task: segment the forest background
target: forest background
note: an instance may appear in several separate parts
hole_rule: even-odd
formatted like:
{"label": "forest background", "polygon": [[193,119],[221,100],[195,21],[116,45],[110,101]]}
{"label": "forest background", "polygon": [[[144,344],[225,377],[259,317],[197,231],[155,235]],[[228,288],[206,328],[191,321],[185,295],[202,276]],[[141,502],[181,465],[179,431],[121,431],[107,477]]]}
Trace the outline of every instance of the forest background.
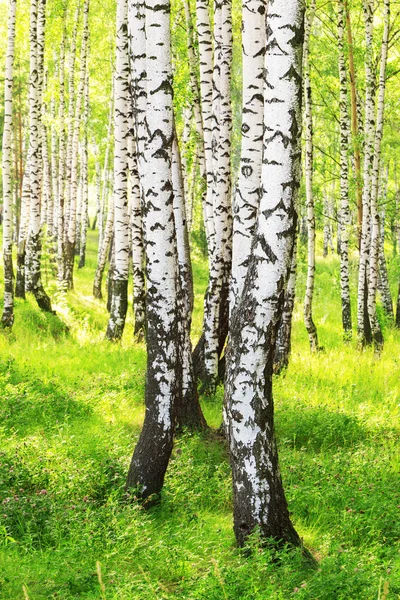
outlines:
{"label": "forest background", "polygon": [[[318,2],[310,42],[311,81],[314,112],[314,193],[317,229],[317,263],[313,314],[323,350],[312,354],[302,316],[307,274],[307,241],[299,237],[299,261],[291,361],[286,372],[275,379],[277,430],[282,472],[291,515],[303,540],[319,561],[316,569],[306,564],[300,553],[289,549],[277,551],[273,543],[260,550],[256,535],[248,542],[249,554],[235,548],[232,530],[230,473],[224,443],[213,433],[182,434],[177,438],[160,506],[148,510],[124,503],[123,488],[132,450],[143,420],[143,394],[146,360],[144,343],[133,339],[134,322],[130,311],[121,345],[104,340],[108,317],[104,301],[91,297],[97,258],[97,230],[89,231],[86,266],[75,272],[75,288],[67,292],[58,288],[51,262],[51,248],[44,243],[42,262],[44,284],[57,314],[42,313],[31,298],[16,301],[13,333],[0,336],[1,441],[0,466],[1,521],[0,532],[0,598],[292,598],[396,598],[400,596],[399,517],[399,334],[380,304],[377,312],[386,343],[379,357],[370,347],[360,352],[355,339],[344,345],[341,321],[339,262],[336,247],[339,188],[339,90],[335,4]],[[92,1],[90,9],[89,111],[89,212],[91,225],[96,215],[96,162],[102,164],[112,136],[107,136],[115,49],[115,3]],[[379,207],[385,213],[386,253],[392,298],[396,299],[399,280],[399,183],[398,179],[400,90],[397,4],[392,2],[393,35],[386,76],[386,98]],[[174,101],[179,139],[184,136],[186,109],[192,104],[184,6],[174,1],[171,14],[174,67]],[[26,143],[29,70],[29,2],[18,2],[14,89],[14,105]],[[206,242],[199,191],[195,192],[191,241],[195,287],[195,306],[192,333],[194,344],[202,332],[202,304],[207,282]],[[232,169],[234,179],[240,161],[241,89],[240,4],[233,2],[233,70],[231,91],[233,110]],[[54,53],[61,45],[63,3],[48,1],[46,26],[47,104],[58,95]],[[364,90],[364,35],[361,5],[351,5],[356,71],[360,90]],[[223,391],[220,385],[214,395],[201,397],[205,419],[214,430],[220,426]],[[352,307],[355,315],[358,260],[356,219],[354,215],[350,252]],[[7,2],[0,1],[0,72],[3,79],[7,36]],[[196,137],[193,125],[183,149],[189,174],[195,154]],[[378,6],[374,43],[378,57],[383,28]],[[324,232],[329,226],[334,248],[324,257]],[[68,1],[67,31],[72,32],[75,4]],[[349,196],[355,216],[356,180],[351,176]],[[301,217],[305,218],[305,189],[301,190]]]}

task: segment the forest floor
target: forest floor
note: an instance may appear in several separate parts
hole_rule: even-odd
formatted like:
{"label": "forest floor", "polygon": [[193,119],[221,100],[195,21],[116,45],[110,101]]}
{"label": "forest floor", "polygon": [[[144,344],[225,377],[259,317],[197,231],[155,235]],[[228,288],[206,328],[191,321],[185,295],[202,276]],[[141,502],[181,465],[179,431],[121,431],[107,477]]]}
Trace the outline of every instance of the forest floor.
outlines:
{"label": "forest floor", "polygon": [[[103,339],[107,320],[104,302],[92,299],[91,292],[95,262],[95,243],[92,235],[87,267],[75,273],[76,290],[60,296],[51,282],[57,316],[41,314],[31,299],[16,302],[15,325],[11,336],[0,332],[0,598],[6,600],[90,599],[113,600],[197,599],[212,600],[286,600],[290,598],[327,600],[400,599],[400,419],[400,334],[385,324],[386,345],[380,359],[371,350],[357,351],[355,341],[345,346],[341,335],[338,257],[318,258],[314,314],[323,351],[310,356],[300,302],[296,305],[292,361],[286,373],[275,380],[276,423],[282,473],[293,522],[319,564],[313,569],[298,552],[288,548],[278,551],[272,543],[261,549],[255,534],[246,552],[236,549],[232,527],[230,470],[224,445],[214,434],[181,435],[176,442],[160,505],[148,510],[134,504],[124,504],[123,489],[129,461],[142,424],[145,365],[145,345],[133,342],[131,315],[121,345],[110,344]],[[195,336],[200,333],[202,304],[207,275],[204,257],[194,256],[196,293]],[[222,388],[215,397],[201,401],[209,424],[217,428],[221,420]],[[304,251],[299,277],[299,298],[303,295],[305,278]],[[390,265],[393,283],[400,270],[398,257]]]}

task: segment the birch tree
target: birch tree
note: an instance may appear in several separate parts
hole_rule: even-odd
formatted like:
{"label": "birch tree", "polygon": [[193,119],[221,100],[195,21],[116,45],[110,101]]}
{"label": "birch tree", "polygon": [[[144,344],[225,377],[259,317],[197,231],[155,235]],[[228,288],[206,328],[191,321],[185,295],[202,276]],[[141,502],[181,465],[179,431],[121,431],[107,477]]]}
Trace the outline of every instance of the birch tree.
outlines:
{"label": "birch tree", "polygon": [[342,1],[338,1],[338,43],[339,57],[338,64],[339,68],[340,98],[339,106],[340,112],[340,211],[339,216],[340,238],[340,283],[341,289],[342,323],[345,339],[347,340],[351,339],[352,331],[349,274],[349,241],[350,217],[348,175],[348,143],[350,131],[347,98],[347,77],[344,50],[345,26],[345,13]]}
{"label": "birch tree", "polygon": [[173,120],[171,51],[170,44],[169,1],[149,0],[146,4],[146,52],[147,98],[146,122],[147,138],[143,157],[146,168],[144,202],[144,224],[145,236],[147,292],[147,366],[145,397],[146,412],[143,427],[131,461],[126,486],[128,490],[132,488],[144,499],[160,492],[172,449],[175,423],[175,413],[180,386],[178,344],[178,267],[173,208],[172,160]]}
{"label": "birch tree", "polygon": [[242,295],[233,312],[228,345],[225,396],[225,420],[228,437],[233,476],[234,528],[238,544],[242,546],[248,535],[257,528],[262,536],[300,545],[301,541],[290,520],[279,469],[273,418],[272,375],[276,330],[282,311],[282,303],[292,259],[296,225],[296,201],[300,181],[301,92],[302,80],[303,4],[295,0],[271,0],[268,6],[268,25],[266,47],[266,84],[264,92],[265,113],[264,128],[264,154],[262,170],[262,193],[250,260]]}
{"label": "birch tree", "polygon": [[308,263],[306,289],[304,304],[304,319],[309,338],[310,348],[313,352],[318,350],[318,340],[317,329],[313,320],[312,312],[312,308],[315,280],[315,219],[314,202],[312,186],[313,180],[313,129],[312,106],[312,99],[310,75],[309,52],[310,37],[312,24],[315,12],[315,0],[312,0],[309,9],[306,13],[305,23],[303,64],[304,72],[304,101],[305,123],[305,177],[307,220],[308,234],[307,238],[308,244]]}
{"label": "birch tree", "polygon": [[114,156],[114,199],[115,207],[114,230],[115,258],[113,275],[111,283],[112,291],[110,316],[106,335],[108,339],[115,340],[121,339],[123,333],[128,303],[128,286],[130,247],[128,204],[128,168],[129,96],[129,68],[127,22],[128,5],[126,0],[118,0],[117,7],[117,22],[116,65],[114,87],[115,98],[114,105],[115,114],[114,119],[115,145]]}
{"label": "birch tree", "polygon": [[11,328],[14,321],[14,289],[13,291],[14,277],[12,255],[12,151],[13,99],[13,75],[15,40],[16,6],[16,0],[9,0],[8,28],[8,37],[6,58],[5,79],[4,112],[2,155],[3,199],[3,252],[4,274],[4,304],[1,322],[4,327]]}
{"label": "birch tree", "polygon": [[[368,313],[375,350],[379,352],[383,346],[383,337],[377,316],[376,309],[376,295],[378,284],[380,241],[380,220],[378,206],[378,195],[381,153],[381,144],[383,133],[384,106],[385,102],[386,68],[388,51],[390,12],[390,0],[384,0],[384,28],[381,49],[376,121],[374,140],[370,195],[371,215],[371,225],[372,225],[368,282]],[[372,47],[368,53],[372,55]],[[368,10],[372,11],[373,5]]]}
{"label": "birch tree", "polygon": [[266,2],[259,0],[247,0],[243,3],[242,16],[242,50],[243,72],[243,94],[241,140],[241,155],[238,179],[234,196],[233,211],[232,270],[230,308],[231,314],[235,304],[241,295],[247,270],[254,230],[259,206],[261,183],[261,173],[263,142],[263,124],[264,101],[263,95],[264,79],[264,66],[266,23]]}
{"label": "birch tree", "polygon": [[146,308],[145,304],[146,300],[144,261],[143,229],[142,214],[141,191],[136,150],[132,132],[132,129],[129,137],[128,158],[130,177],[130,193],[131,209],[130,222],[132,255],[133,289],[134,336],[139,340],[143,339],[145,332]]}
{"label": "birch tree", "polygon": [[77,200],[78,178],[79,150],[79,144],[81,120],[81,115],[84,102],[84,97],[86,82],[87,57],[89,40],[89,0],[85,0],[83,10],[84,16],[80,65],[79,83],[73,120],[70,162],[70,172],[68,206],[68,221],[66,225],[65,250],[65,282],[68,289],[73,289],[73,278],[75,249],[77,228]]}
{"label": "birch tree", "polygon": [[225,342],[227,331],[229,309],[228,300],[232,252],[231,176],[230,163],[232,120],[230,93],[232,50],[232,27],[231,2],[221,2],[216,0],[214,12],[214,64],[212,110],[213,120],[212,132],[213,196],[213,232],[210,238],[211,250],[209,248],[209,280],[204,302],[204,378],[205,386],[211,394],[216,386],[218,375],[218,362],[221,350]]}
{"label": "birch tree", "polygon": [[88,65],[86,65],[86,77],[84,101],[83,122],[83,133],[82,162],[82,211],[80,235],[79,258],[78,268],[82,268],[85,266],[86,256],[87,232],[89,225],[88,203],[89,201],[89,192],[88,153],[88,135],[87,131],[89,116],[89,78]]}
{"label": "birch tree", "polygon": [[30,141],[29,153],[30,157],[29,171],[30,191],[30,209],[27,242],[26,258],[28,271],[25,283],[27,290],[33,293],[40,308],[45,311],[51,312],[51,302],[43,287],[41,276],[41,251],[42,247],[41,236],[41,185],[42,181],[41,154],[42,135],[41,120],[41,113],[43,82],[43,65],[45,26],[45,0],[32,0],[30,14],[30,83],[29,106],[30,112],[29,119]]}
{"label": "birch tree", "polygon": [[358,284],[357,325],[359,343],[363,346],[372,341],[368,305],[368,275],[369,255],[371,239],[371,171],[372,167],[375,123],[374,112],[374,82],[372,49],[373,35],[373,0],[364,0],[363,5],[366,44],[365,59],[366,88],[365,95],[365,133],[363,179],[362,214],[362,222]]}

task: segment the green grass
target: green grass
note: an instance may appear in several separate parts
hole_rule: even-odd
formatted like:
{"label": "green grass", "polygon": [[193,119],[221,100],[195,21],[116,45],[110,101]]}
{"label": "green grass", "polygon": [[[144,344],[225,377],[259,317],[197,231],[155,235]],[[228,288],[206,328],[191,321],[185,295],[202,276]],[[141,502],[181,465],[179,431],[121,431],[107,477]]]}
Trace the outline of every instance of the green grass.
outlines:
{"label": "green grass", "polygon": [[[295,311],[293,354],[288,371],[275,381],[276,421],[282,472],[291,513],[297,529],[318,561],[318,568],[310,568],[297,550],[277,550],[272,543],[261,549],[255,534],[246,553],[236,550],[232,528],[230,471],[224,446],[214,435],[183,435],[177,439],[160,506],[147,510],[123,502],[123,486],[129,462],[144,417],[143,398],[146,358],[144,344],[134,344],[131,314],[121,345],[112,345],[103,340],[107,316],[102,302],[91,299],[95,252],[95,237],[91,233],[87,268],[76,272],[76,291],[55,298],[57,316],[41,314],[31,299],[17,302],[15,326],[11,335],[0,332],[0,599],[21,600],[67,599],[145,600],[149,599],[260,600],[274,599],[351,600],[400,598],[400,457],[399,453],[400,351],[399,333],[385,326],[385,350],[379,359],[369,349],[360,354],[354,342],[345,346],[342,341],[337,257],[319,258],[314,312],[323,351],[311,357],[299,302]],[[196,309],[194,317],[194,338],[201,330],[202,299],[207,279],[205,260],[195,255]],[[219,388],[216,398],[203,399],[203,409],[213,428],[220,424],[223,392]],[[302,263],[299,276],[299,297],[303,294],[306,267]],[[393,260],[389,268],[394,282],[400,266]],[[101,577],[95,567],[99,560]]]}

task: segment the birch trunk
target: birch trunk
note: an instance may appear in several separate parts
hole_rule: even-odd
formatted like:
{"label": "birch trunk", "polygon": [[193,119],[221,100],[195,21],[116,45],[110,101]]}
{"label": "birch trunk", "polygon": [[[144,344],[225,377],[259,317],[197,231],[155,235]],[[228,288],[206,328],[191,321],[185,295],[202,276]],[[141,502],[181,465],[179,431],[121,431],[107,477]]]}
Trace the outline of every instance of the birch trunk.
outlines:
{"label": "birch trunk", "polygon": [[213,188],[213,155],[212,142],[213,112],[213,50],[209,9],[208,0],[196,0],[196,20],[199,56],[200,89],[203,131],[204,139],[204,153],[207,175],[207,190],[203,205],[204,220],[207,242],[209,258],[214,251],[215,236],[214,217]]}
{"label": "birch trunk", "polygon": [[30,113],[29,117],[30,141],[30,209],[27,241],[26,258],[28,271],[25,283],[27,290],[33,293],[40,308],[45,311],[52,312],[50,299],[43,288],[41,277],[41,193],[42,175],[41,160],[42,130],[41,115],[43,80],[43,65],[45,22],[45,0],[32,0],[30,18],[30,86],[29,103]]}
{"label": "birch trunk", "polygon": [[371,173],[373,157],[375,121],[374,116],[374,82],[372,49],[373,35],[373,0],[364,0],[363,5],[366,42],[365,71],[366,75],[365,110],[365,131],[363,179],[362,220],[358,285],[357,325],[359,342],[361,346],[371,343],[371,326],[368,305],[368,282],[369,258],[371,239]]}
{"label": "birch trunk", "polygon": [[84,103],[83,126],[84,134],[82,156],[82,211],[81,224],[80,247],[78,268],[82,268],[85,266],[86,256],[87,232],[89,225],[88,203],[89,201],[88,170],[88,137],[87,130],[89,118],[89,77],[88,64],[86,67],[86,78]]}
{"label": "birch trunk", "polygon": [[66,266],[65,275],[65,281],[68,289],[73,289],[73,279],[75,248],[77,229],[77,193],[78,183],[79,143],[82,107],[84,101],[84,97],[86,81],[86,75],[89,33],[89,0],[85,0],[83,9],[84,17],[81,53],[80,60],[80,66],[79,85],[76,100],[72,138],[71,161],[70,180],[68,204],[68,220],[65,244],[65,262]]}
{"label": "birch trunk", "polygon": [[264,149],[262,172],[262,194],[249,265],[241,298],[233,312],[228,347],[225,392],[225,418],[233,474],[234,530],[239,545],[243,545],[247,537],[256,529],[262,537],[272,537],[280,542],[301,545],[301,541],[290,520],[279,469],[274,427],[272,376],[276,331],[281,316],[283,299],[292,260],[296,226],[296,204],[300,180],[301,156],[301,70],[303,27],[303,6],[296,0],[269,0],[267,22],[266,67]]}
{"label": "birch trunk", "polygon": [[103,238],[95,274],[93,289],[93,294],[95,298],[102,299],[102,290],[101,290],[104,271],[111,245],[112,237],[113,237],[114,221],[115,208],[114,197],[112,196],[109,203],[108,210],[107,220],[105,225]]}
{"label": "birch trunk", "polygon": [[356,186],[357,208],[357,219],[358,237],[359,249],[361,246],[362,216],[362,186],[361,163],[361,156],[359,136],[359,123],[357,106],[358,106],[357,96],[356,79],[353,48],[354,48],[351,23],[350,11],[348,5],[347,0],[343,0],[343,5],[346,17],[346,22],[348,49],[349,67],[351,98],[351,127],[354,150],[354,159]]}
{"label": "birch trunk", "polygon": [[68,233],[70,218],[70,206],[71,190],[72,172],[73,154],[74,138],[75,122],[74,118],[75,114],[75,73],[76,51],[76,41],[77,39],[81,5],[79,1],[76,9],[70,49],[68,71],[69,71],[68,86],[69,99],[67,121],[66,162],[65,166],[64,199],[64,220],[63,243],[64,247],[63,258],[63,286],[68,288],[68,268],[67,264],[68,260]]}
{"label": "birch trunk", "polygon": [[312,24],[315,12],[315,0],[312,0],[310,5],[308,15],[306,12],[305,24],[303,57],[304,81],[305,134],[305,178],[306,196],[308,239],[308,264],[306,290],[304,304],[304,319],[309,338],[311,352],[318,351],[318,338],[317,331],[312,314],[312,308],[315,280],[315,220],[314,201],[312,188],[313,176],[313,134],[312,101],[309,59],[309,47]]}
{"label": "birch trunk", "polygon": [[13,202],[12,185],[12,142],[13,110],[13,75],[15,40],[16,6],[16,0],[10,0],[9,4],[8,25],[8,38],[6,55],[5,78],[4,115],[2,154],[3,202],[3,252],[4,274],[4,304],[1,322],[3,327],[11,328],[14,321],[14,277],[12,257],[12,223],[13,215],[12,206]]}
{"label": "birch trunk", "polygon": [[345,31],[345,13],[342,1],[338,1],[338,38],[339,60],[340,104],[339,102],[340,112],[340,209],[339,216],[340,238],[340,276],[342,319],[342,323],[344,334],[344,340],[349,341],[352,336],[352,327],[349,272],[349,238],[351,222],[349,200],[348,171],[348,143],[350,131],[347,98],[347,76],[344,53]]}
{"label": "birch trunk", "polygon": [[116,341],[121,339],[124,330],[128,301],[128,286],[130,247],[129,220],[128,211],[128,164],[129,98],[129,64],[127,26],[127,15],[128,11],[127,0],[118,0],[117,7],[116,66],[114,85],[115,98],[114,103],[114,125],[115,139],[114,162],[114,196],[115,208],[114,231],[115,259],[113,276],[111,281],[112,291],[110,314],[106,335],[108,339]]}
{"label": "birch trunk", "polygon": [[215,4],[214,25],[215,50],[214,57],[213,100],[213,187],[215,242],[213,245],[214,249],[210,256],[209,281],[204,304],[204,351],[205,387],[211,394],[215,389],[218,377],[219,350],[221,333],[226,339],[227,327],[223,333],[221,328],[227,321],[225,313],[229,314],[228,299],[231,268],[232,246],[231,183],[230,161],[231,145],[232,115],[230,99],[230,88],[232,53],[232,34],[231,1],[221,3],[217,0]]}
{"label": "birch trunk", "polygon": [[59,200],[59,179],[58,181],[59,166],[57,158],[57,152],[58,148],[57,141],[57,133],[55,124],[56,120],[55,100],[52,96],[51,103],[51,158],[50,162],[51,166],[51,191],[53,200],[52,213],[51,217],[49,217],[51,227],[49,226],[50,231],[49,232],[53,239],[53,242],[57,237],[57,224]]}
{"label": "birch trunk", "polygon": [[393,304],[391,295],[384,247],[385,245],[385,232],[386,210],[387,193],[388,173],[388,167],[384,176],[383,187],[383,191],[382,206],[380,218],[380,230],[379,253],[379,287],[381,295],[383,307],[386,315],[392,324],[394,321],[394,317]]}
{"label": "birch trunk", "polygon": [[[381,144],[383,133],[383,126],[385,95],[385,81],[388,49],[390,10],[390,0],[384,0],[384,29],[381,48],[380,67],[378,90],[376,125],[374,140],[371,185],[371,220],[372,226],[368,284],[368,311],[375,351],[380,352],[383,346],[383,336],[377,316],[376,307],[376,295],[378,284],[380,241],[380,219],[378,207],[378,193],[381,151]],[[372,46],[370,52],[372,58]],[[370,7],[372,12],[373,6]]]}
{"label": "birch trunk", "polygon": [[241,139],[241,155],[238,179],[234,196],[233,210],[232,271],[230,298],[230,312],[232,313],[236,302],[240,299],[243,288],[259,206],[261,183],[261,172],[263,145],[263,123],[264,101],[263,97],[264,77],[264,65],[266,26],[266,2],[262,0],[245,0],[242,9],[242,51],[243,73],[243,93]]}
{"label": "birch trunk", "polygon": [[276,342],[273,372],[277,375],[288,367],[291,350],[291,338],[296,286],[297,272],[297,242],[295,239],[292,258],[289,277],[285,294],[281,320],[279,325]]}
{"label": "birch trunk", "polygon": [[17,270],[16,279],[15,296],[22,299],[26,298],[25,289],[25,272],[26,250],[26,243],[28,232],[28,228],[30,208],[30,154],[28,150],[28,155],[26,160],[25,169],[23,175],[21,199],[21,215],[19,231],[17,255]]}
{"label": "birch trunk", "polygon": [[132,259],[133,281],[133,302],[134,324],[134,335],[139,341],[145,336],[146,316],[146,294],[144,264],[143,227],[142,219],[141,190],[138,170],[137,157],[133,135],[129,137],[130,144],[128,160],[129,160],[130,182],[131,216],[131,221],[130,225],[131,233]]}
{"label": "birch trunk", "polygon": [[190,252],[189,238],[186,219],[186,213],[182,167],[176,131],[174,129],[174,137],[172,149],[172,166],[173,202],[174,221],[176,234],[177,251],[179,270],[179,309],[180,313],[179,322],[179,342],[181,357],[182,379],[182,390],[178,397],[176,413],[177,424],[179,428],[200,429],[206,428],[206,423],[199,402],[196,379],[193,366],[192,351],[192,345],[190,336],[194,301],[193,281]]}
{"label": "birch trunk", "polygon": [[147,369],[145,398],[146,410],[143,428],[132,458],[126,485],[127,489],[133,488],[143,500],[160,493],[173,445],[176,405],[180,387],[178,344],[178,266],[174,224],[172,175],[171,171],[173,130],[172,79],[170,40],[169,0],[161,4],[158,0],[149,0],[146,4],[146,30],[147,34],[146,59],[148,102],[146,117],[148,137],[144,155],[146,173],[144,221],[147,277],[149,283],[147,295]]}
{"label": "birch trunk", "polygon": [[66,28],[66,11],[64,11],[63,18],[63,31],[60,49],[59,84],[59,158],[58,181],[57,227],[57,261],[58,271],[57,275],[59,288],[62,288],[65,277],[64,247],[65,195],[66,157],[66,143],[65,120],[65,50]]}

